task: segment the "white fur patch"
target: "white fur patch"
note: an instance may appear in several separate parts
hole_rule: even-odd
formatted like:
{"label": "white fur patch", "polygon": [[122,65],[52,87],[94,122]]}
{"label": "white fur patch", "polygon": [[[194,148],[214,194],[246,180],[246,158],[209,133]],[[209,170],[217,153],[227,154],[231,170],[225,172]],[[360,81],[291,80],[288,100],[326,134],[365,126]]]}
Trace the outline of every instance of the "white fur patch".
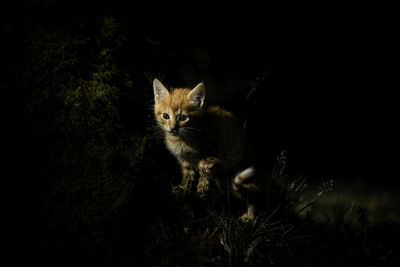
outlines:
{"label": "white fur patch", "polygon": [[167,139],[167,146],[170,151],[176,156],[178,156],[182,154],[182,153],[191,152],[195,152],[195,150],[190,146],[189,146],[183,142],[180,141],[176,142],[169,142]]}
{"label": "white fur patch", "polygon": [[244,182],[247,179],[253,175],[254,175],[255,171],[255,168],[252,166],[238,173],[235,177],[234,183],[236,184],[240,184]]}

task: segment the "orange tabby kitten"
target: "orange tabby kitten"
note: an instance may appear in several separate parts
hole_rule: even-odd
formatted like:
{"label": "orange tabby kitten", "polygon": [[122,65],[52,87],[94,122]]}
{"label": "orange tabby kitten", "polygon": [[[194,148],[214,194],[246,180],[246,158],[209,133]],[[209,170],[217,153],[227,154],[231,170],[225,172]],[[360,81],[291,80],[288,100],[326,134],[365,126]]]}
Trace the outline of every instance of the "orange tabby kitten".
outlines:
{"label": "orange tabby kitten", "polygon": [[249,147],[247,139],[242,127],[232,113],[218,107],[203,107],[206,92],[204,83],[199,84],[193,89],[175,89],[167,90],[159,80],[155,79],[153,85],[155,101],[154,112],[159,125],[165,133],[165,142],[167,147],[177,159],[182,169],[182,183],[175,187],[173,192],[177,194],[186,193],[193,190],[197,180],[196,190],[201,197],[207,197],[211,187],[216,187],[220,193],[228,193],[226,189],[232,192],[237,198],[247,201],[247,212],[240,218],[245,221],[252,220],[254,216],[254,204],[249,197],[249,192],[258,191],[258,187],[254,184],[249,183],[247,179],[254,175],[254,169],[253,165],[254,159],[253,154]]}

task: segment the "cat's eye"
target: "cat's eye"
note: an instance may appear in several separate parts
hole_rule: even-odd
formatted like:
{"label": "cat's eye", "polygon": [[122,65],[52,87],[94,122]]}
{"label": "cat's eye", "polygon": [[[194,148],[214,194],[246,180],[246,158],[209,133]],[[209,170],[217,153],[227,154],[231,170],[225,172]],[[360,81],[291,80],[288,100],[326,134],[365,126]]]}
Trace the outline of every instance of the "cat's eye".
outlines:
{"label": "cat's eye", "polygon": [[163,113],[162,116],[162,118],[168,120],[170,118],[169,114],[165,113]]}
{"label": "cat's eye", "polygon": [[177,117],[178,121],[185,121],[187,118],[187,116],[185,115],[180,114],[182,115],[178,115],[178,119]]}

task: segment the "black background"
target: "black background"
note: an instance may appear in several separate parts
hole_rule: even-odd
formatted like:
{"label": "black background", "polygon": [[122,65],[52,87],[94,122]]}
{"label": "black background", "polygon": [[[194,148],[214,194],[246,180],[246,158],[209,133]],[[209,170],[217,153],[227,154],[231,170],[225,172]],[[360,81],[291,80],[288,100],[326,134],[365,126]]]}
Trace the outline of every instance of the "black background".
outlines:
{"label": "black background", "polygon": [[[294,175],[303,175],[309,179],[319,181],[334,179],[350,182],[360,178],[373,187],[381,187],[387,190],[398,190],[398,140],[398,44],[392,18],[387,9],[373,6],[292,6],[276,7],[266,4],[258,6],[233,4],[226,6],[206,6],[198,2],[175,6],[152,3],[138,7],[123,1],[108,2],[50,1],[46,5],[39,1],[11,1],[1,11],[1,55],[2,61],[1,110],[5,123],[4,154],[13,164],[6,163],[12,174],[9,178],[16,189],[10,202],[22,202],[23,209],[12,209],[12,213],[26,220],[32,211],[26,205],[27,200],[37,210],[41,191],[53,184],[36,183],[42,167],[36,165],[37,146],[30,136],[32,124],[27,120],[26,109],[30,94],[19,87],[19,70],[25,57],[27,22],[68,26],[69,21],[84,21],[90,25],[91,18],[110,15],[123,23],[128,39],[118,61],[134,70],[142,70],[155,62],[161,66],[152,78],[164,71],[165,76],[162,82],[168,87],[193,87],[202,80],[207,86],[206,104],[219,105],[233,111],[242,121],[246,120],[246,127],[260,159],[268,169],[272,168],[276,155],[284,148],[288,153],[288,172]],[[148,58],[148,53],[139,53],[144,47],[138,40],[144,40],[157,48],[157,53]],[[150,81],[147,87],[141,89],[152,91],[152,86]],[[25,245],[31,247],[36,245],[34,241]]]}

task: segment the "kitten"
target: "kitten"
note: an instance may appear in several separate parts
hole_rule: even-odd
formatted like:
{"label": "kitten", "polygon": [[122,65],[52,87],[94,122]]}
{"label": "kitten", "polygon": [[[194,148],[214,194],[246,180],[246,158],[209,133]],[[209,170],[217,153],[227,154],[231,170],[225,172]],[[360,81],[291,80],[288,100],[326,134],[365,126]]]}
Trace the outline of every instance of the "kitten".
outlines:
{"label": "kitten", "polygon": [[248,182],[254,174],[255,170],[253,166],[254,160],[253,152],[250,150],[247,138],[242,127],[232,113],[219,107],[203,107],[206,91],[204,83],[200,83],[192,90],[184,88],[167,90],[159,80],[155,79],[153,85],[155,101],[154,112],[157,122],[164,132],[166,146],[179,162],[182,172],[182,183],[173,189],[174,194],[184,194],[195,190],[203,198],[207,197],[210,191],[210,186],[218,188],[219,192],[227,193],[231,192],[239,199],[247,202],[247,212],[240,217],[245,221],[254,220],[254,204],[249,193],[259,191],[258,186]]}

